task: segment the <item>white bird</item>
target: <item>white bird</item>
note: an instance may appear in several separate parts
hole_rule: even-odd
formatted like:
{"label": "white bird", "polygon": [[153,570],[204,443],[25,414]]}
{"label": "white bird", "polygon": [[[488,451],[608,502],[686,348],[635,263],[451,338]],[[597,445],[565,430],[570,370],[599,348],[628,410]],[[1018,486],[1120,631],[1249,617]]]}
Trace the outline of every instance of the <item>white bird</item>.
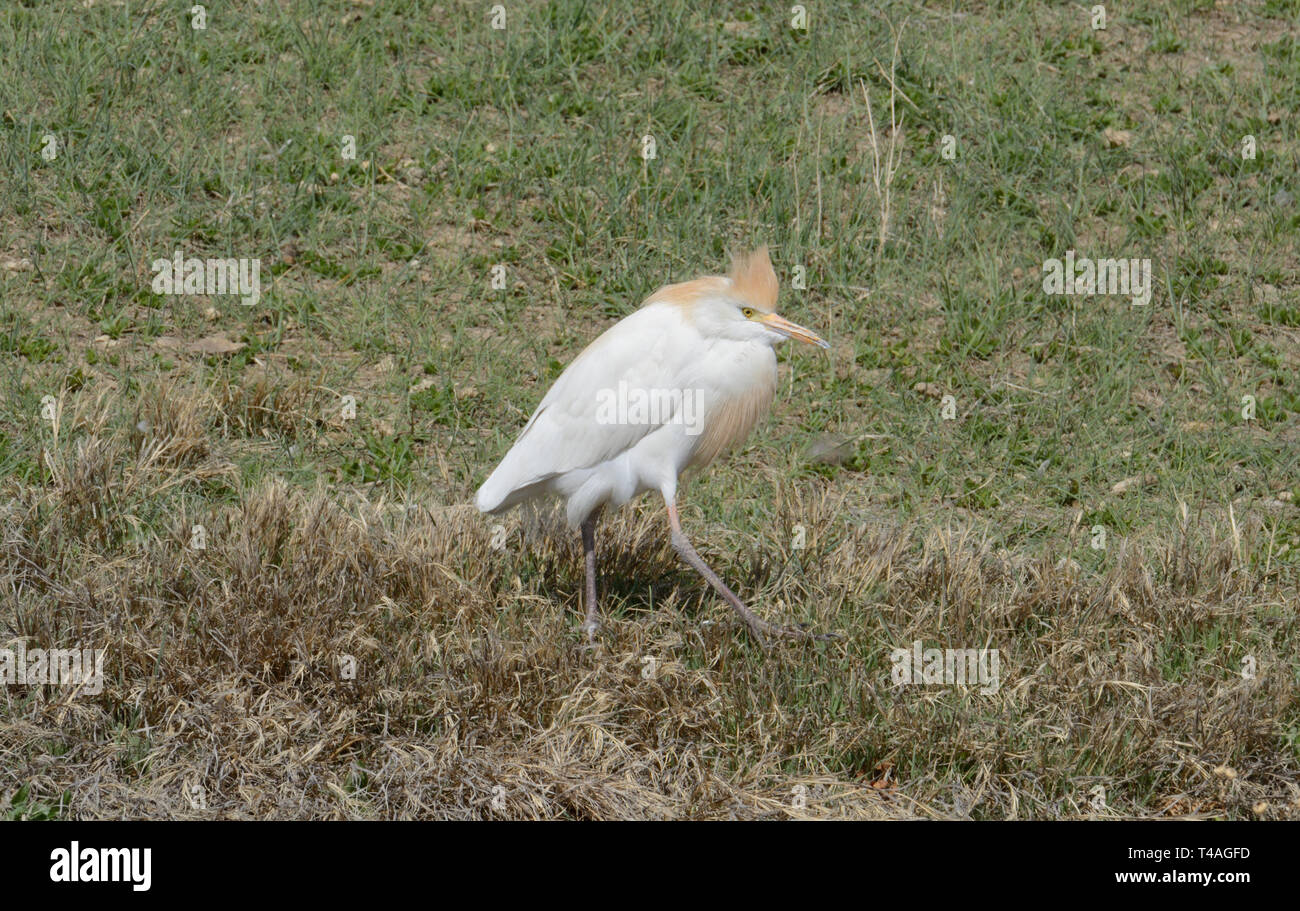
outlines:
{"label": "white bird", "polygon": [[657,491],[665,498],[673,548],[734,608],[761,644],[764,632],[807,637],[805,632],[770,625],[752,612],[701,559],[682,530],[675,502],[679,478],[686,469],[699,469],[745,438],[769,408],[777,386],[777,364],[773,346],[788,338],[829,349],[827,341],[775,313],[779,284],[764,247],[734,261],[729,276],[711,276],[659,288],[639,309],[607,330],[578,355],[551,387],[504,458],[478,490],[475,503],[481,512],[497,513],[538,496],[555,495],[567,501],[568,526],[581,529],[585,557],[587,613],[583,628],[591,640],[599,628],[595,556],[595,522],[603,505],[621,506],[644,491]]}

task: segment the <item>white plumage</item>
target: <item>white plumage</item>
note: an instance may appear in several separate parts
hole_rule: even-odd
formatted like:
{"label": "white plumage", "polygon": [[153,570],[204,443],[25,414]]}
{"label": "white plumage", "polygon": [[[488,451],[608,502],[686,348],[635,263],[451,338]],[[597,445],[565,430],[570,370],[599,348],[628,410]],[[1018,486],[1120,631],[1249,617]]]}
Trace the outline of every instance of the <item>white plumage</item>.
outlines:
{"label": "white plumage", "polygon": [[676,479],[708,436],[689,432],[679,405],[653,422],[601,423],[596,419],[602,391],[616,400],[620,388],[649,397],[660,389],[659,401],[671,401],[671,391],[703,394],[703,422],[755,388],[774,388],[777,362],[771,346],[761,341],[712,339],[681,318],[673,303],[652,302],[609,329],[581,353],[559,377],[538,406],[513,447],[477,493],[478,509],[493,513],[540,494],[555,493],[568,500],[568,523],[576,529],[599,504],[622,505],[642,491],[675,489]]}
{"label": "white plumage", "polygon": [[701,572],[738,611],[761,641],[760,630],[786,632],[759,621],[698,557],[680,529],[674,504],[678,477],[689,468],[702,466],[745,437],[768,408],[776,390],[777,370],[773,345],[789,337],[828,348],[821,338],[773,313],[778,284],[764,248],[737,262],[728,278],[716,276],[661,288],[644,305],[599,336],[561,374],[532,415],[512,448],[476,493],[476,506],[492,514],[543,494],[565,498],[569,525],[582,528],[588,568],[588,635],[597,629],[594,554],[594,519],[604,505],[621,506],[643,491],[655,490],[664,495],[677,551]]}

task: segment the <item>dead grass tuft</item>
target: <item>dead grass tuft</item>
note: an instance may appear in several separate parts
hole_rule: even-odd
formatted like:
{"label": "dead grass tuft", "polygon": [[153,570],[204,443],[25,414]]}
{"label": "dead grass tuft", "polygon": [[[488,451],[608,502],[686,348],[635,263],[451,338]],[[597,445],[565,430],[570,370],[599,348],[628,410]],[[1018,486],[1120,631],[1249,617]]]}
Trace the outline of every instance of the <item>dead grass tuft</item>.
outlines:
{"label": "dead grass tuft", "polygon": [[[1293,658],[1276,650],[1283,597],[1254,583],[1247,562],[1260,529],[1188,519],[1168,542],[1118,542],[1107,569],[1087,572],[1071,556],[993,551],[984,531],[962,526],[925,530],[854,520],[851,506],[815,487],[781,487],[771,527],[788,530],[802,516],[806,538],[719,548],[727,533],[703,525],[700,544],[764,613],[837,629],[844,638],[825,647],[787,646],[765,660],[702,585],[674,561],[655,510],[622,512],[605,522],[601,548],[608,627],[600,650],[587,652],[575,630],[581,575],[578,546],[553,511],[486,521],[469,507],[402,504],[270,479],[236,491],[227,504],[190,496],[208,478],[204,399],[146,390],[137,411],[154,442],[93,416],[77,416],[50,442],[44,483],[17,487],[4,515],[2,638],[12,646],[105,648],[104,692],[73,697],[57,686],[6,686],[0,733],[0,794],[54,800],[67,791],[75,817],[386,818],[864,818],[926,816],[1242,815],[1262,800],[1274,815],[1292,815],[1296,762],[1283,743],[1295,722]],[[1003,679],[994,696],[961,687],[892,685],[888,653],[920,640],[927,646],[1000,649]],[[1261,671],[1244,678],[1238,662],[1249,652]],[[1109,793],[1105,808],[1087,794],[1100,783]],[[193,546],[194,525],[204,526],[205,547]]]}

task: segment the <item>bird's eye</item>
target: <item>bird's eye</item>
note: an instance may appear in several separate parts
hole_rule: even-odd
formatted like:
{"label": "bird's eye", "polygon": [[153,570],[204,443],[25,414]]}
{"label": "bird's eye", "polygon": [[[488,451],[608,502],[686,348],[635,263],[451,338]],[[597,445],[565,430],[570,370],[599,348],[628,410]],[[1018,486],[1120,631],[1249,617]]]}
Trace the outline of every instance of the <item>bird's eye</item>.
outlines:
{"label": "bird's eye", "polygon": [[742,313],[745,318],[752,318],[755,312],[752,308],[744,307],[746,308],[742,308]]}

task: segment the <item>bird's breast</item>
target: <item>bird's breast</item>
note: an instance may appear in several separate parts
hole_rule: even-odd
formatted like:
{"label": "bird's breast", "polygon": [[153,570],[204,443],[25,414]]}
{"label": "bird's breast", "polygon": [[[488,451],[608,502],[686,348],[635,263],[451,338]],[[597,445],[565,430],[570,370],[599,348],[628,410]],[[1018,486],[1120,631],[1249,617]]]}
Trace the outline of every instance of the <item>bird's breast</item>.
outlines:
{"label": "bird's breast", "polygon": [[702,467],[744,440],[769,409],[775,394],[777,383],[776,359],[772,348],[765,344],[746,344],[721,345],[702,373],[701,384],[706,390],[706,406],[700,432],[688,463],[692,467]]}

